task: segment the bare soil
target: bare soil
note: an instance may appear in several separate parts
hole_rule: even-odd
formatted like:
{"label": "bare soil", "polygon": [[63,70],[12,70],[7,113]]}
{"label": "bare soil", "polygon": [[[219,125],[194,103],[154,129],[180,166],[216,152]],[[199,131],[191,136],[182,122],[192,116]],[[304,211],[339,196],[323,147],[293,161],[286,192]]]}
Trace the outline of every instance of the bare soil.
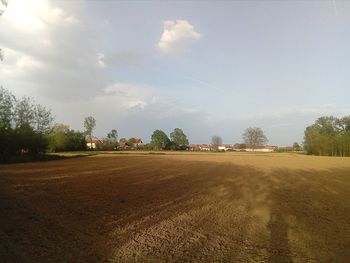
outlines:
{"label": "bare soil", "polygon": [[0,262],[272,262],[276,263],[291,262],[350,262],[350,158],[317,157],[288,154],[248,154],[240,153],[206,154],[181,154],[149,155],[145,154],[103,155],[47,162],[4,165],[0,167]]}

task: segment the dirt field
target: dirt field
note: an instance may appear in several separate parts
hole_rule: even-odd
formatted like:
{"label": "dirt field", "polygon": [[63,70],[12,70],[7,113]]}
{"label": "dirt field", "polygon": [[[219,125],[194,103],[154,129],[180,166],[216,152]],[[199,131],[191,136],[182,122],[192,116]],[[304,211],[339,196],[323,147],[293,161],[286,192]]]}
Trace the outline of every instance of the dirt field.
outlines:
{"label": "dirt field", "polygon": [[134,154],[102,155],[65,160],[0,166],[0,262],[276,262],[350,262],[350,158],[315,157],[289,154],[251,154],[237,153],[199,154],[168,154],[164,155]]}

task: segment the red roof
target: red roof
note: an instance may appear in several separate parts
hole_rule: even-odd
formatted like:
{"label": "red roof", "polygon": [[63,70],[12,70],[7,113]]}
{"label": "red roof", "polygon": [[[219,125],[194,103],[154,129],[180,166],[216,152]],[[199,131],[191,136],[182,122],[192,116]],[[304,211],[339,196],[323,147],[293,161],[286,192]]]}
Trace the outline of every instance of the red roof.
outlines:
{"label": "red roof", "polygon": [[139,144],[143,143],[141,139],[142,138],[135,138],[135,143]]}

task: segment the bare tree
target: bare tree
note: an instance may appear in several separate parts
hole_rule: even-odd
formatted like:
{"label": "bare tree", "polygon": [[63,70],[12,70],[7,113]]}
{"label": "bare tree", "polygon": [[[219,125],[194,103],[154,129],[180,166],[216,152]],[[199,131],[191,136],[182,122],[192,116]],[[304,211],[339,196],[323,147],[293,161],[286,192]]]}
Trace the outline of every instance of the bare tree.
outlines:
{"label": "bare tree", "polygon": [[250,146],[253,150],[258,146],[260,146],[268,142],[268,140],[261,128],[255,127],[248,127],[244,132],[242,136],[243,136],[244,141],[249,148]]}
{"label": "bare tree", "polygon": [[213,137],[212,135],[211,143],[212,147],[216,150],[217,150],[219,145],[222,144],[222,138],[220,136],[214,135]]}

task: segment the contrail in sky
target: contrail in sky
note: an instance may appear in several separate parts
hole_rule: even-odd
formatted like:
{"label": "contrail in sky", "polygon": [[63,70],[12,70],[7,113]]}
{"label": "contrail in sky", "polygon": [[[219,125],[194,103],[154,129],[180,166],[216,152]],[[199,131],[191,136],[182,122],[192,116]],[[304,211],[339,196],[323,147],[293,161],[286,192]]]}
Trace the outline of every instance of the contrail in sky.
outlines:
{"label": "contrail in sky", "polygon": [[335,12],[335,15],[338,16],[338,11],[337,7],[336,2],[335,0],[332,0]]}

